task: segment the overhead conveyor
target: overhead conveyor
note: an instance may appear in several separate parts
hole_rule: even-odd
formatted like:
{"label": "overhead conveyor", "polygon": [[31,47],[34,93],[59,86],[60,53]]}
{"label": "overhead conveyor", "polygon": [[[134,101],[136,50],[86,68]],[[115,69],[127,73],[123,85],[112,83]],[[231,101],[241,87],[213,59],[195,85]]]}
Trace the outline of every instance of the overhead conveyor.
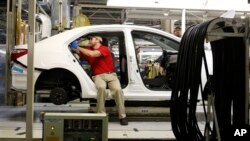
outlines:
{"label": "overhead conveyor", "polygon": [[[184,34],[181,43],[177,63],[175,86],[172,92],[172,102],[170,110],[173,131],[177,140],[225,140],[229,137],[233,137],[232,130],[236,127],[240,127],[244,128],[249,125],[249,90],[248,63],[249,55],[248,51],[249,43],[248,44],[249,35],[248,30],[249,24],[247,19],[242,26],[236,26],[234,19],[218,18],[213,20],[205,22],[201,24],[189,27]],[[207,110],[204,104],[204,114],[206,118],[206,125],[204,131],[206,133],[202,133],[197,123],[196,115],[197,99],[200,90],[202,92],[203,100],[205,99],[205,91],[209,95]],[[209,72],[206,63],[207,62],[206,57],[204,43],[205,41],[210,42],[213,56],[213,73]],[[207,74],[207,83],[204,89],[201,79],[202,63]],[[210,109],[212,106],[213,130],[210,123],[210,111]]]}

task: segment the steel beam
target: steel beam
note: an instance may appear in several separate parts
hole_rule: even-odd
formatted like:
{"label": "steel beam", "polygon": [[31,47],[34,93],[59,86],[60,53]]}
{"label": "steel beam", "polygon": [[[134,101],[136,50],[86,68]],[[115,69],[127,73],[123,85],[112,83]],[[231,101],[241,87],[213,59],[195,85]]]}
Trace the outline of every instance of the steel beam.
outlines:
{"label": "steel beam", "polygon": [[33,138],[33,130],[34,104],[34,84],[33,80],[34,64],[34,56],[35,38],[35,20],[36,4],[36,0],[29,0],[29,12],[28,23],[29,27],[28,36],[28,57],[27,76],[27,95],[26,102],[27,100],[26,120],[26,139],[27,141],[31,141]]}

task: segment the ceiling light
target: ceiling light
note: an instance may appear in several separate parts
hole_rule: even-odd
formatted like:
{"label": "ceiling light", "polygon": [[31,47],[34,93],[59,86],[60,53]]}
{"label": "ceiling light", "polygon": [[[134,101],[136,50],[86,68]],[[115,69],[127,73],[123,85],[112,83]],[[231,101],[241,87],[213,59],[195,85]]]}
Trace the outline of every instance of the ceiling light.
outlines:
{"label": "ceiling light", "polygon": [[125,22],[122,24],[129,25],[133,25],[135,23],[133,22]]}
{"label": "ceiling light", "polygon": [[246,17],[246,13],[243,13],[245,14],[240,16],[241,19],[245,19]]}
{"label": "ceiling light", "polygon": [[243,15],[239,17],[242,19],[245,19],[246,17],[247,16]]}
{"label": "ceiling light", "polygon": [[165,16],[168,16],[170,14],[167,12],[162,14]]}

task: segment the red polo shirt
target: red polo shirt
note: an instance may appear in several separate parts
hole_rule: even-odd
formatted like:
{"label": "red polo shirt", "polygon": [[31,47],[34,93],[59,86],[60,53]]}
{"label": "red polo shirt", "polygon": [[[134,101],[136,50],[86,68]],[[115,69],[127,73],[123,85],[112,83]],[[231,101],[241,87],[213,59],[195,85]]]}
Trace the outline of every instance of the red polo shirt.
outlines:
{"label": "red polo shirt", "polygon": [[[102,55],[99,57],[91,57],[84,55],[81,53],[82,56],[88,61],[91,66],[92,74],[94,76],[99,74],[111,72],[115,72],[113,63],[113,59],[110,51],[109,48],[103,45],[101,46],[97,49]],[[90,50],[95,50],[92,48],[87,48]]]}

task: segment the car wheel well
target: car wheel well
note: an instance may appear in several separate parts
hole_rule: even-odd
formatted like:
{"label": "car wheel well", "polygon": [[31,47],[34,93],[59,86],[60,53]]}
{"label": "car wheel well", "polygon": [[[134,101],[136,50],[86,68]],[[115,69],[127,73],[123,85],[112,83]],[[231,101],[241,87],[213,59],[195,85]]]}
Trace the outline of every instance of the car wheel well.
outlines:
{"label": "car wheel well", "polygon": [[47,89],[51,90],[56,87],[74,87],[75,90],[79,92],[81,92],[81,86],[79,81],[77,77],[70,71],[65,69],[59,68],[53,68],[55,69],[46,70],[41,73],[38,78],[36,82],[35,87],[36,90]]}

